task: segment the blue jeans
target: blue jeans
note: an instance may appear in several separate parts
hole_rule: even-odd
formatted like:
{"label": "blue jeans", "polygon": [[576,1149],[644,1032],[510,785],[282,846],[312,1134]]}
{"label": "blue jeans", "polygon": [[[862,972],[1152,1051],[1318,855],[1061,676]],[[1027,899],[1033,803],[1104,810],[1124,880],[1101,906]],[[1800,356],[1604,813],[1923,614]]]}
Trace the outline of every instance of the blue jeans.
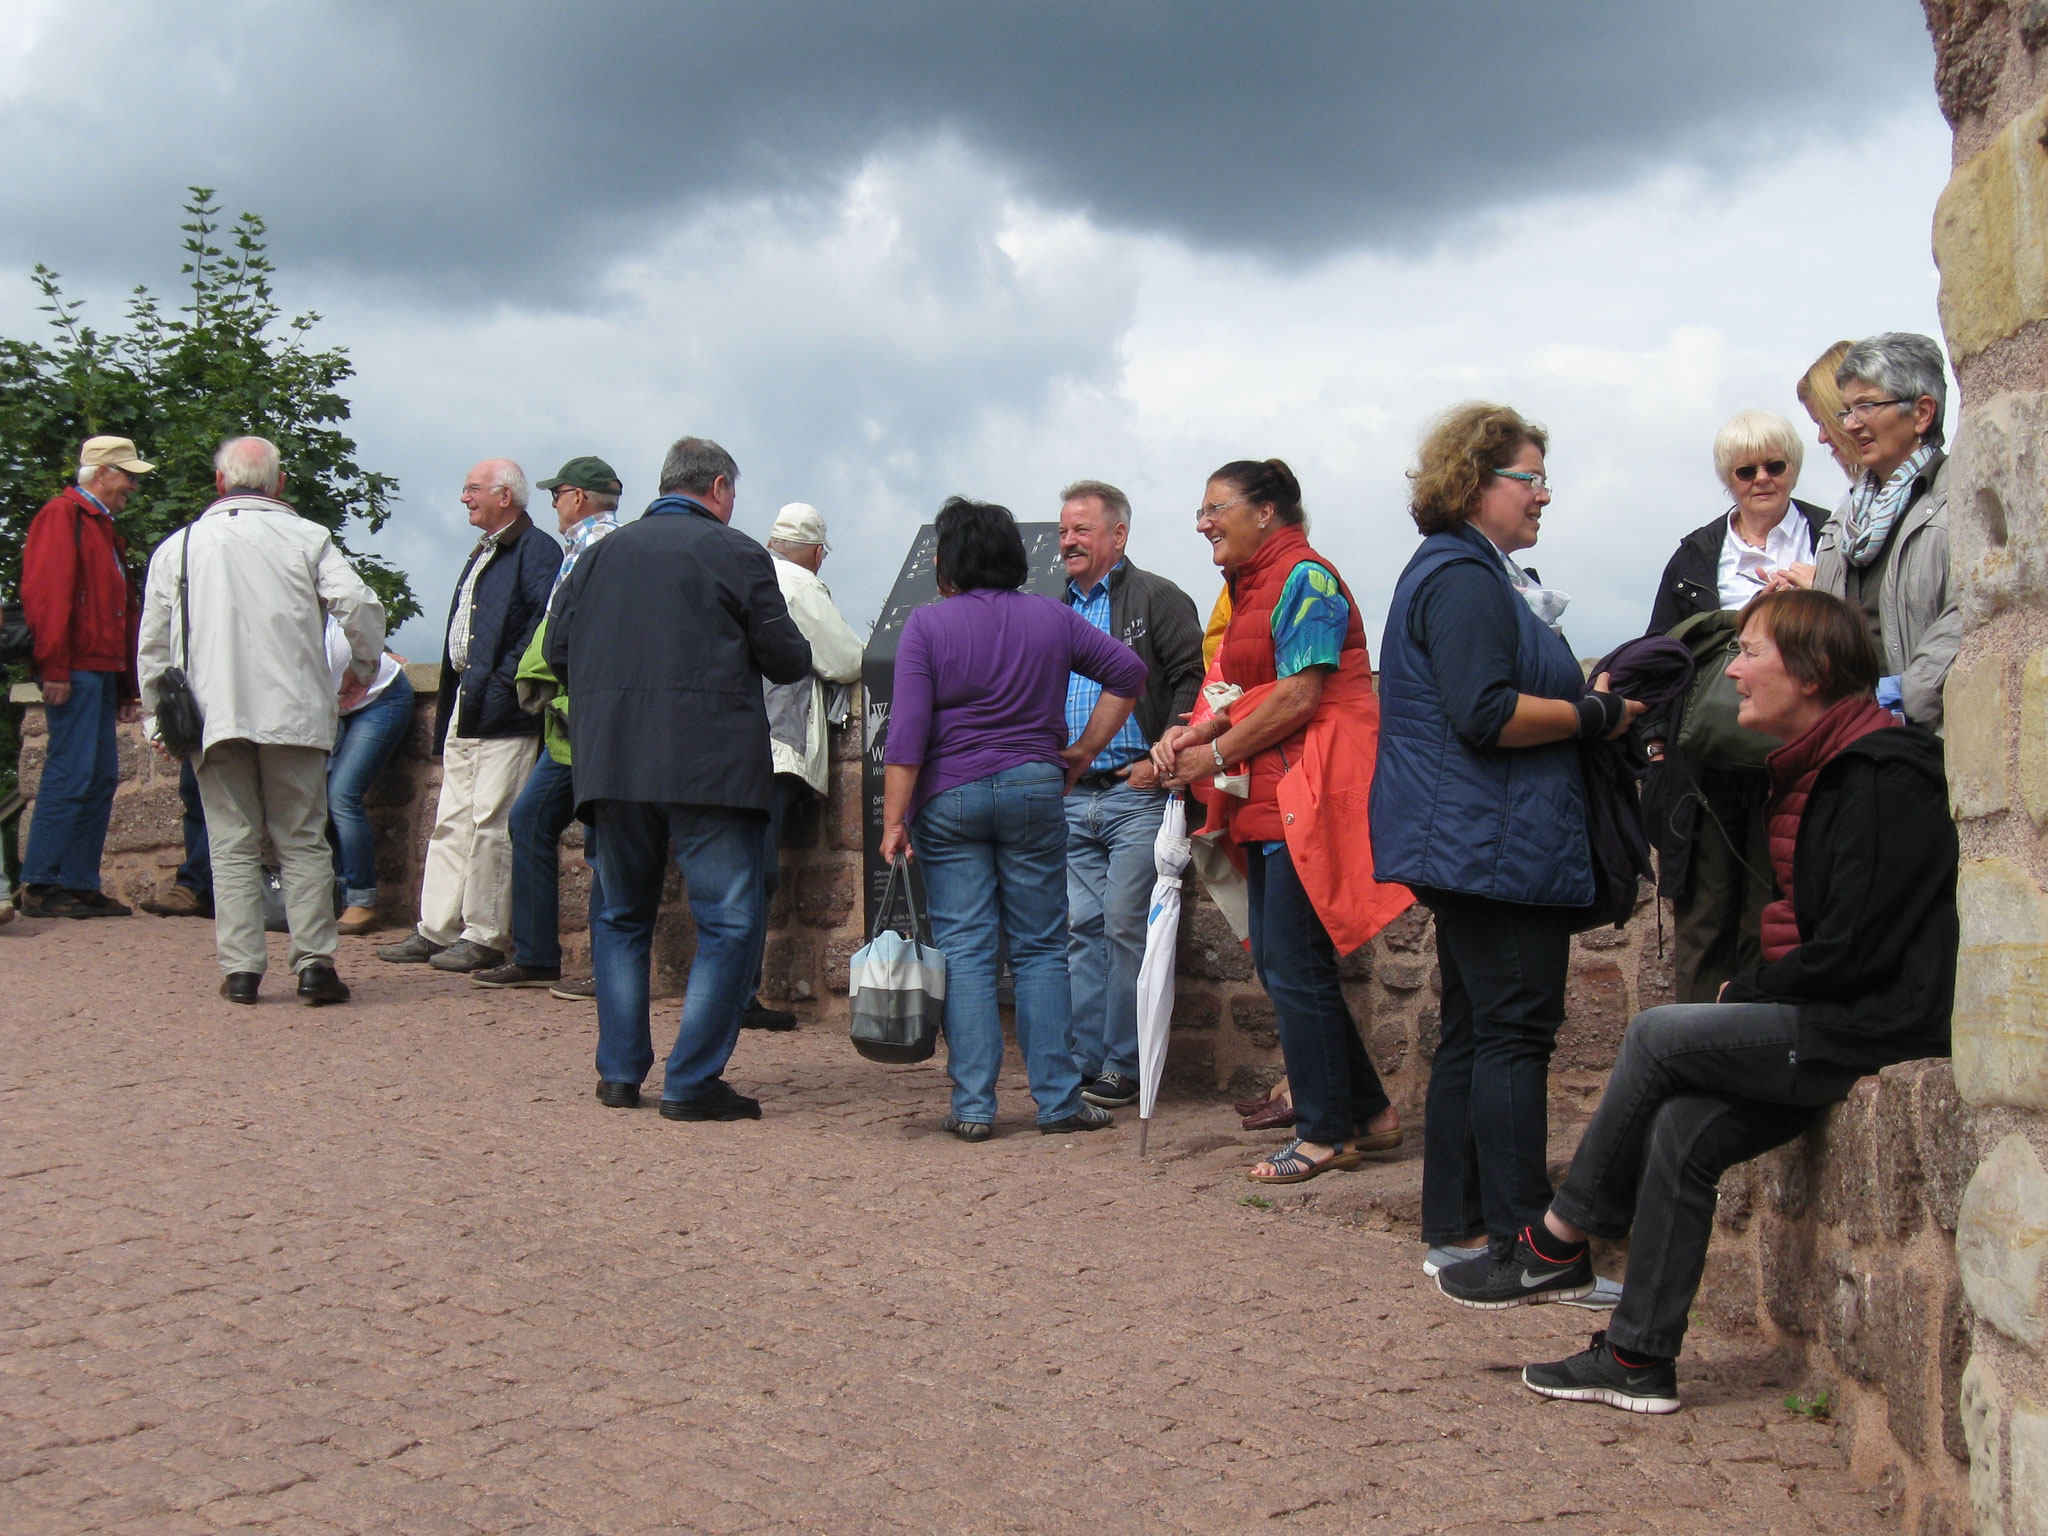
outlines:
{"label": "blue jeans", "polygon": [[1080,1075],[1085,1080],[1106,1072],[1134,1078],[1138,1069],[1136,986],[1145,949],[1151,890],[1156,877],[1154,849],[1167,800],[1165,793],[1121,784],[1105,788],[1078,787],[1066,795],[1068,937],[1067,950],[1072,1006],[1071,1046]]}
{"label": "blue jeans", "polygon": [[100,890],[100,864],[119,775],[116,724],[121,674],[110,672],[72,671],[70,697],[63,705],[46,705],[47,750],[21,873],[22,884],[82,891]]}
{"label": "blue jeans", "polygon": [[336,744],[328,763],[329,836],[335,847],[335,866],[349,907],[375,907],[378,895],[373,831],[362,798],[387,764],[410,726],[415,692],[403,671],[375,701],[340,719]]}
{"label": "blue jeans", "polygon": [[1334,945],[1302,885],[1285,846],[1266,854],[1258,844],[1246,846],[1249,934],[1254,966],[1273,1006],[1300,1139],[1326,1145],[1346,1143],[1364,1132],[1367,1122],[1390,1105],[1343,996]]}
{"label": "blue jeans", "polygon": [[213,884],[210,845],[203,806],[192,759],[188,757],[180,762],[179,793],[182,808],[181,829],[185,856],[174,878],[174,883],[188,888],[207,901],[212,900]]}
{"label": "blue jeans", "polygon": [[[511,931],[514,963],[528,968],[559,970],[562,962],[559,920],[560,838],[574,817],[575,806],[570,765],[557,763],[545,747],[510,813],[509,825],[513,851]],[[585,859],[592,872],[589,906],[592,924],[603,905],[603,885],[596,866],[594,828],[585,827]]]}
{"label": "blue jeans", "polygon": [[603,800],[596,802],[597,869],[603,883],[604,902],[592,917],[592,938],[599,1020],[596,1066],[601,1081],[641,1084],[654,1060],[650,1027],[650,957],[663,880],[671,849],[683,876],[697,939],[676,1040],[667,1062],[662,1098],[689,1102],[715,1090],[738,1037],[741,1016],[763,940],[765,911],[761,882],[763,815],[731,808]]}
{"label": "blue jeans", "polygon": [[1442,992],[1439,1042],[1431,1067],[1425,1104],[1422,1237],[1432,1243],[1460,1240],[1482,1229],[1492,1238],[1508,1239],[1543,1216],[1552,1196],[1547,1171],[1547,1083],[1549,1062],[1563,1018],[1573,909],[1518,904],[1432,891],[1417,894],[1434,913]]}
{"label": "blue jeans", "polygon": [[913,849],[924,874],[934,941],[947,962],[944,1020],[953,1111],[963,1121],[992,1122],[1004,1046],[996,984],[998,933],[1006,938],[1015,987],[1016,1033],[1041,1124],[1065,1118],[1078,1110],[1080,1079],[1070,1046],[1071,1000],[1065,950],[1067,825],[1063,801],[1064,772],[1050,763],[1028,763],[938,793],[920,809],[913,830]]}

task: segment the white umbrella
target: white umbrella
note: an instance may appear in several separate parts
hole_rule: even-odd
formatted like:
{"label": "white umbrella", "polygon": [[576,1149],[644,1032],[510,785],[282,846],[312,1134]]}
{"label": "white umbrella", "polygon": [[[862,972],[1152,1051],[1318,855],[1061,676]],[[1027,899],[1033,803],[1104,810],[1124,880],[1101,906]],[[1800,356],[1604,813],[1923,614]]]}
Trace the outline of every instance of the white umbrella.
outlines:
{"label": "white umbrella", "polygon": [[1140,1091],[1138,1156],[1144,1155],[1166,1053],[1175,996],[1175,972],[1183,874],[1192,855],[1183,796],[1170,796],[1154,846],[1156,877],[1149,906],[1146,947],[1137,982],[1137,1009]]}

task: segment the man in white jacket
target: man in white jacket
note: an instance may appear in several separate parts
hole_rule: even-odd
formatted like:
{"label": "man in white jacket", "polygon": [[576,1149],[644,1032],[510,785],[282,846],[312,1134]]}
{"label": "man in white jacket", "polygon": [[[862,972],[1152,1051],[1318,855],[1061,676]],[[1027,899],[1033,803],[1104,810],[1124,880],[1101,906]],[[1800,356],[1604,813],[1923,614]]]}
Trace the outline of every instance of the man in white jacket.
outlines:
{"label": "man in white jacket", "polygon": [[279,855],[298,998],[308,1005],[346,1001],[350,993],[336,973],[332,859],[325,836],[327,760],[336,738],[337,704],[324,638],[326,616],[333,615],[347,639],[354,673],[366,684],[375,677],[386,628],[383,606],[335,546],[327,531],[283,503],[278,449],[264,438],[242,437],[225,442],[214,458],[217,499],[194,522],[159,545],[149,564],[139,635],[139,680],[143,707],[154,712],[165,671],[182,665],[191,683],[205,726],[195,771],[211,842],[222,997],[253,1005],[267,961],[260,859],[261,836],[267,831]]}
{"label": "man in white jacket", "polygon": [[[835,606],[830,590],[817,573],[828,552],[825,520],[815,507],[798,502],[781,508],[767,542],[782,595],[790,614],[812,649],[813,676],[792,684],[764,684],[775,780],[764,853],[764,903],[779,887],[779,852],[783,823],[805,800],[829,794],[826,684],[851,684],[859,679],[864,645]],[[796,1026],[793,1011],[765,1007],[758,998],[759,971],[755,994],[742,1015],[742,1028],[785,1030]]]}

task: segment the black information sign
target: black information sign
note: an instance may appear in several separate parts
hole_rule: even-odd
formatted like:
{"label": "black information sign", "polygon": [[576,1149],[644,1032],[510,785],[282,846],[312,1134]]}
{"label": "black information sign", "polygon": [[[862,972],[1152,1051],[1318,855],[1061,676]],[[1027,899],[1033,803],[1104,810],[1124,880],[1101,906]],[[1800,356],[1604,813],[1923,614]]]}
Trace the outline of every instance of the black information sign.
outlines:
{"label": "black information sign", "polygon": [[[864,708],[862,774],[865,832],[864,871],[864,911],[866,923],[871,929],[888,872],[878,853],[882,827],[884,784],[883,759],[893,688],[894,665],[904,625],[912,611],[938,600],[934,563],[936,536],[933,524],[920,528],[866,644],[862,668]],[[1058,523],[1019,523],[1031,569],[1024,590],[1059,599],[1063,596],[1066,578],[1058,553]],[[924,896],[914,860],[911,866],[921,904]]]}

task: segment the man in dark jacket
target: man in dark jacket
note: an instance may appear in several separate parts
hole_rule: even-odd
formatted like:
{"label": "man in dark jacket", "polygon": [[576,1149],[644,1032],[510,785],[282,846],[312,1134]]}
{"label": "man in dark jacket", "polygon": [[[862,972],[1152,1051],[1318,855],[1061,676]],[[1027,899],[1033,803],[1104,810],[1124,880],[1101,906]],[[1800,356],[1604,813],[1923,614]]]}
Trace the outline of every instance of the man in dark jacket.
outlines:
{"label": "man in dark jacket", "polygon": [[521,468],[508,459],[480,462],[468,475],[461,497],[480,536],[457,583],[447,630],[435,724],[435,749],[444,758],[436,821],[425,857],[419,927],[407,941],[378,949],[379,958],[393,963],[430,963],[438,970],[468,974],[503,966],[510,927],[512,848],[509,829],[510,809],[529,776],[539,747],[541,721],[520,708],[514,683],[518,664],[544,614],[563,551],[526,513],[528,484]]}
{"label": "man in dark jacket", "polygon": [[[1068,959],[1072,997],[1072,1046],[1085,1100],[1102,1108],[1128,1105],[1138,1098],[1136,985],[1146,943],[1148,910],[1155,871],[1153,850],[1167,801],[1150,760],[1150,748],[1193,707],[1203,675],[1201,623],[1191,599],[1170,581],[1137,568],[1125,556],[1131,511],[1126,494],[1101,480],[1081,480],[1062,492],[1060,550],[1068,578],[1064,600],[1098,628],[1132,648],[1147,665],[1147,685],[1128,721],[1067,794],[1069,934]],[[1066,699],[1069,742],[1080,739],[1102,686],[1077,673],[1070,675]]]}
{"label": "man in dark jacket", "polygon": [[126,438],[95,437],[82,444],[77,482],[45,505],[31,522],[23,550],[22,605],[34,637],[34,669],[42,691],[49,740],[22,864],[23,916],[82,918],[129,915],[132,909],[101,891],[100,863],[118,778],[116,721],[136,719],[135,639],[139,610],[115,517],[152,467]]}
{"label": "man in dark jacket", "polygon": [[682,872],[697,938],[678,1033],[666,1067],[660,1112],[679,1121],[759,1118],[759,1101],[736,1092],[723,1079],[760,958],[765,930],[761,859],[773,779],[763,681],[791,684],[810,675],[811,649],[788,612],[766,550],[730,527],[738,471],[729,454],[714,442],[685,436],[671,447],[661,470],[658,496],[643,517],[587,551],[558,597],[543,648],[548,666],[575,701],[569,724],[577,814],[595,828],[604,907],[591,918],[599,1020],[597,1097],[609,1107],[632,1107],[654,1058],[649,1013],[651,944],[667,860],[672,852]]}

